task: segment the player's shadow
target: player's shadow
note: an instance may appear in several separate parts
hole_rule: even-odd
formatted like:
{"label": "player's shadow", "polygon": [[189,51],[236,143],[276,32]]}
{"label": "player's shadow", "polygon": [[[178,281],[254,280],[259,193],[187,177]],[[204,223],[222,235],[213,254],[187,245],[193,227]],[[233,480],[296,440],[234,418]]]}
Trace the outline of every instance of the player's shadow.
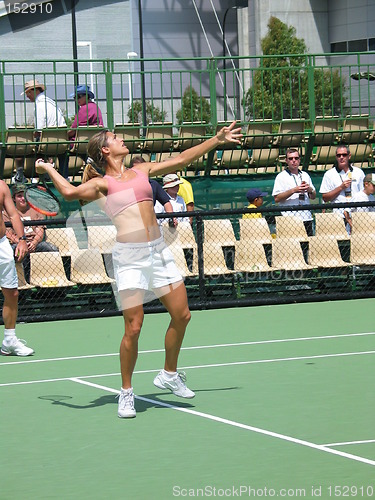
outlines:
{"label": "player's shadow", "polygon": [[[151,408],[168,409],[168,405],[179,408],[195,408],[194,404],[189,402],[193,400],[184,400],[175,398],[172,400],[167,397],[171,394],[151,393],[149,394],[135,395],[135,404],[137,413],[141,413]],[[39,396],[38,399],[49,401],[54,405],[57,405],[78,410],[85,410],[100,407],[109,404],[118,404],[118,397],[113,394],[107,394],[90,401],[88,404],[80,405],[68,402],[68,400],[73,399],[71,396],[63,395],[51,395]],[[226,387],[228,388],[212,389],[204,389],[195,392],[220,391],[238,389],[237,387]]]}
{"label": "player's shadow", "polygon": [[[106,394],[95,399],[88,403],[89,404],[80,405],[68,402],[67,400],[72,399],[72,397],[59,395],[53,396],[40,396],[37,398],[51,401],[52,404],[78,410],[85,410],[100,407],[109,404],[118,404],[118,397],[113,394]],[[193,408],[194,405],[181,401],[161,399],[160,400],[156,394],[149,394],[140,396],[141,398],[150,399],[150,401],[146,401],[139,399],[135,395],[135,404],[137,413],[141,413],[153,407],[160,408],[165,408],[165,404],[177,407],[188,408]]]}

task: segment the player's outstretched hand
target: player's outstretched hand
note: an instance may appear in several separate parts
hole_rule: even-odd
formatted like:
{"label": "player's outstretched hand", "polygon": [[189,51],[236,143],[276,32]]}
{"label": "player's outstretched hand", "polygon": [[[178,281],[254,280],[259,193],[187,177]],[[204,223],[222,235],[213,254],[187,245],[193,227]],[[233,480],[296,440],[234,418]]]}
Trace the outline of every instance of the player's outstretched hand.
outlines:
{"label": "player's outstretched hand", "polygon": [[240,144],[241,140],[243,136],[241,132],[241,127],[239,127],[235,128],[236,122],[237,121],[233,121],[229,126],[225,126],[217,132],[217,137],[221,143],[231,143]]}

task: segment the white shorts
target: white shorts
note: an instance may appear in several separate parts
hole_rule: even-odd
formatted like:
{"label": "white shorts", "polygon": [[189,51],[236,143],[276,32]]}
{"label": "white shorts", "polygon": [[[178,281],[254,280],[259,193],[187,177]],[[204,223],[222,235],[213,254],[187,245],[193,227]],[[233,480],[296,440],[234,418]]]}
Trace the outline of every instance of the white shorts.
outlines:
{"label": "white shorts", "polygon": [[154,241],[143,243],[123,243],[117,242],[114,246],[112,253],[114,269],[114,275],[118,290],[132,290],[136,289],[147,290],[154,290],[183,280],[183,279],[175,264],[172,254],[161,237]]}
{"label": "white shorts", "polygon": [[18,280],[14,257],[12,248],[6,236],[0,239],[0,286],[3,288],[7,288],[11,289],[18,288]]}

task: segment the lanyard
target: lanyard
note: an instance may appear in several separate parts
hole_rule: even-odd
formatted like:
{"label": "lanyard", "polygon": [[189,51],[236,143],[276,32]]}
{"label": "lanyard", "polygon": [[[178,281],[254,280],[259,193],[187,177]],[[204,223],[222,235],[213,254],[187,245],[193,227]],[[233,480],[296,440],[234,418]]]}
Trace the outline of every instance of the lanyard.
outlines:
{"label": "lanyard", "polygon": [[293,175],[290,171],[289,173],[293,178],[296,185],[296,186],[301,185],[303,180],[302,179],[302,175],[300,171],[299,170],[298,176],[300,180],[300,184],[297,183],[296,176],[294,173]]}

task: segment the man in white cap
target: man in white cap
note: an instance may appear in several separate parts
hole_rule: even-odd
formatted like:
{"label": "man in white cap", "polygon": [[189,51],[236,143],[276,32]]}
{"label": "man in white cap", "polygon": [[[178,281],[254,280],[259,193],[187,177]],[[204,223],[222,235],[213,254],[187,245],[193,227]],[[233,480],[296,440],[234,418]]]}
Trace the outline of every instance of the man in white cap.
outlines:
{"label": "man in white cap", "polygon": [[[174,212],[185,212],[187,211],[185,202],[181,196],[177,194],[179,189],[179,187],[182,183],[177,174],[168,174],[163,177],[163,187],[170,199],[171,204]],[[154,208],[156,213],[165,213],[164,207],[157,201]],[[185,217],[177,217],[177,223],[181,224],[190,224],[189,218]]]}
{"label": "man in white cap", "polygon": [[[43,129],[52,127],[62,127],[66,126],[66,122],[61,110],[53,100],[44,94],[45,89],[45,85],[35,80],[31,80],[26,82],[25,81],[24,90],[20,95],[25,95],[31,102],[35,103],[35,107],[34,111],[35,115],[34,122],[35,129],[34,136],[36,141],[40,140],[41,133]],[[59,172],[66,178],[68,165],[67,158],[67,153],[58,156],[59,164]],[[26,180],[23,173],[23,158],[22,161],[22,165],[17,162],[17,172],[14,181],[24,183]]]}

